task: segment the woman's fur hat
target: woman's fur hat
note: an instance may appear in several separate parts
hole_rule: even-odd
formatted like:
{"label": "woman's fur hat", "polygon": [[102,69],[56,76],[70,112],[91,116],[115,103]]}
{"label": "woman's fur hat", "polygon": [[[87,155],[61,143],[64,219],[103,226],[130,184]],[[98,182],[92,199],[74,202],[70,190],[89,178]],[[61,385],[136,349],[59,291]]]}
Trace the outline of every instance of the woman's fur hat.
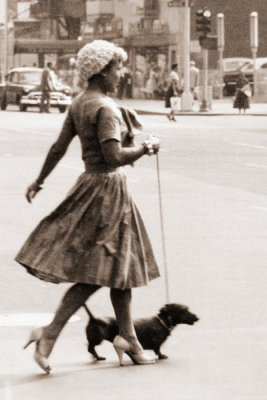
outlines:
{"label": "woman's fur hat", "polygon": [[92,76],[99,73],[112,59],[116,58],[126,62],[127,58],[127,53],[121,48],[117,46],[113,43],[103,40],[94,40],[93,42],[89,43],[82,47],[78,53],[77,62],[77,66],[79,73],[80,82],[83,83],[87,82]]}

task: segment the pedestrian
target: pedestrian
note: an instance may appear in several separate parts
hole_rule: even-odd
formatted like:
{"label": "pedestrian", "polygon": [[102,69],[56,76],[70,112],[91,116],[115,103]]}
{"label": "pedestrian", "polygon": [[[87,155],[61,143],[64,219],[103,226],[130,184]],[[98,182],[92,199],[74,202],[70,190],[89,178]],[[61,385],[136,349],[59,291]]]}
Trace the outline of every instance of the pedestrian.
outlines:
{"label": "pedestrian", "polygon": [[77,65],[82,83],[87,81],[89,87],[77,95],[72,102],[58,138],[49,151],[38,178],[27,189],[26,196],[29,203],[40,190],[45,179],[63,156],[73,138],[78,135],[81,145],[85,170],[65,199],[54,211],[40,222],[16,256],[16,261],[26,268],[28,272],[42,280],[55,283],[66,282],[74,283],[64,296],[52,322],[48,325],[33,330],[25,347],[34,341],[36,345],[34,359],[45,372],[49,373],[50,369],[48,358],[61,331],[68,320],[84,303],[88,298],[102,286],[109,287],[111,299],[119,327],[119,334],[114,340],[113,344],[121,362],[123,353],[127,352],[135,364],[152,364],[155,360],[145,353],[136,336],[131,313],[131,288],[147,285],[149,281],[159,276],[159,271],[147,233],[138,210],[127,188],[126,178],[123,166],[131,164],[143,156],[156,154],[160,147],[158,138],[153,137],[142,144],[135,144],[128,128],[130,120],[134,127],[140,127],[137,116],[126,110],[129,117],[127,124],[123,120],[122,113],[111,97],[107,97],[107,92],[114,92],[118,85],[122,63],[127,57],[125,51],[112,43],[102,40],[96,40],[82,47],[78,54]]}
{"label": "pedestrian", "polygon": [[125,91],[127,80],[126,74],[127,72],[127,66],[123,66],[121,70],[120,78],[117,91],[117,95],[119,99],[122,99],[125,95]]}
{"label": "pedestrian", "polygon": [[133,74],[131,69],[130,69],[128,65],[127,68],[125,75],[125,81],[126,79],[125,86],[125,97],[128,98],[132,98],[132,76]]}
{"label": "pedestrian", "polygon": [[239,114],[241,114],[242,108],[244,113],[250,106],[249,102],[249,98],[251,95],[251,91],[249,82],[242,72],[238,76],[236,92],[234,100],[234,108],[238,108],[239,110]]}
{"label": "pedestrian", "polygon": [[165,103],[165,108],[170,108],[170,112],[167,116],[170,120],[174,121],[176,120],[174,114],[175,112],[172,106],[171,102],[171,98],[174,97],[178,97],[179,91],[179,83],[180,81],[178,73],[178,64],[176,63],[171,65],[170,81],[169,86],[166,94]]}
{"label": "pedestrian", "polygon": [[53,69],[53,66],[51,62],[47,62],[47,67],[43,69],[42,73],[41,82],[41,89],[42,93],[40,105],[40,113],[45,112],[49,113],[50,111],[50,92],[53,91],[53,86],[51,73]]}
{"label": "pedestrian", "polygon": [[197,100],[198,96],[197,89],[199,86],[199,76],[200,72],[198,68],[195,65],[195,61],[190,61],[190,68],[189,72],[190,76],[190,89],[193,96],[194,100]]}

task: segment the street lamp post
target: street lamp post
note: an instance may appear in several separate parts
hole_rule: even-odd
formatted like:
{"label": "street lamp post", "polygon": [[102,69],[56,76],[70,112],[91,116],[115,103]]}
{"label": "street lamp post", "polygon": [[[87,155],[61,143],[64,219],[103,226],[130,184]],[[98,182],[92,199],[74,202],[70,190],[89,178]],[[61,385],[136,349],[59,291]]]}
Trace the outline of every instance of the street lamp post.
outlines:
{"label": "street lamp post", "polygon": [[190,55],[190,7],[189,0],[185,0],[184,7],[184,53],[183,51],[184,59],[183,67],[184,71],[184,85],[183,92],[181,98],[181,111],[191,111],[193,103],[193,97],[190,91],[190,75],[189,71]]}
{"label": "street lamp post", "polygon": [[3,55],[4,73],[6,75],[8,71],[8,0],[5,0],[4,7],[4,44]]}
{"label": "street lamp post", "polygon": [[222,99],[223,97],[223,55],[225,42],[224,37],[225,36],[224,31],[224,14],[220,13],[218,14],[217,15],[217,37],[218,43],[217,41],[219,56],[219,67],[220,81],[219,98]]}
{"label": "street lamp post", "polygon": [[257,82],[256,63],[256,59],[258,47],[258,13],[253,11],[250,15],[250,42],[251,50],[253,58],[254,66],[253,82],[254,92],[254,100],[257,101]]}

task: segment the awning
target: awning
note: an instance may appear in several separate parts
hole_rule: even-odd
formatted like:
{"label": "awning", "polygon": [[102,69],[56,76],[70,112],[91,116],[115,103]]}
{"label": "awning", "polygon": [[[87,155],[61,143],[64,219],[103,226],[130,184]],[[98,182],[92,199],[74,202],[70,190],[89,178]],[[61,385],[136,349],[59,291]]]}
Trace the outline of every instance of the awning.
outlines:
{"label": "awning", "polygon": [[16,39],[14,42],[14,53],[41,53],[48,54],[54,53],[58,54],[77,53],[81,47],[88,43],[88,41],[70,40],[52,40],[30,39]]}
{"label": "awning", "polygon": [[[79,50],[82,47],[93,40],[53,40],[31,39],[16,39],[14,42],[14,54],[23,53],[38,53],[49,54],[53,53],[62,55],[65,54],[76,54]],[[127,45],[127,41],[123,38],[112,39],[112,41],[120,46],[124,46]]]}

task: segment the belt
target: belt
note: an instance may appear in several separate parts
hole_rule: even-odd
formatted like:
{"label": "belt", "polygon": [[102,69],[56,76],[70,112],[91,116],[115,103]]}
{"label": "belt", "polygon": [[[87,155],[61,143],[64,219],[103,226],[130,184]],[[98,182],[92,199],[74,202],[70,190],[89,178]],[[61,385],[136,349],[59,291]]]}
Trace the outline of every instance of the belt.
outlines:
{"label": "belt", "polygon": [[85,171],[89,173],[93,172],[94,173],[108,173],[118,171],[120,167],[118,168],[112,168],[102,164],[98,165],[94,164],[86,164],[85,162]]}

